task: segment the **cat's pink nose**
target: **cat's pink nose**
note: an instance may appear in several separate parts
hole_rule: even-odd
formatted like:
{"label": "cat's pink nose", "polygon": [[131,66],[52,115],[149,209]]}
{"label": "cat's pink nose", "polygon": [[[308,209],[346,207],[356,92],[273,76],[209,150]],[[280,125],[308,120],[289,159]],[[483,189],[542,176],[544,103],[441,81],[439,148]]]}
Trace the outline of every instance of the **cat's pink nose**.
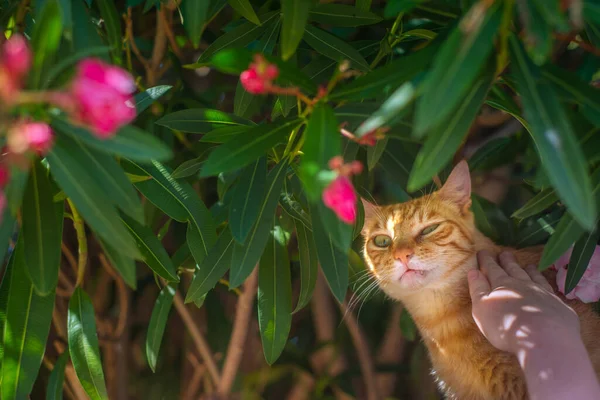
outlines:
{"label": "cat's pink nose", "polygon": [[407,266],[409,261],[412,257],[414,255],[414,251],[412,249],[408,248],[396,248],[394,252],[394,257],[395,259],[400,261],[406,266]]}

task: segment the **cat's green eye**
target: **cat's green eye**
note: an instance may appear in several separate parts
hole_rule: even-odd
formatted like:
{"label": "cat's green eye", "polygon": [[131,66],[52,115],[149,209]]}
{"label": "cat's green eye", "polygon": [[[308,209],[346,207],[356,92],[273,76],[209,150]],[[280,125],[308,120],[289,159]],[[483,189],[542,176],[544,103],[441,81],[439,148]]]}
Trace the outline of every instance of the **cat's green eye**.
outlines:
{"label": "cat's green eye", "polygon": [[436,224],[429,226],[422,230],[421,235],[426,235],[434,231],[438,228],[440,224]]}
{"label": "cat's green eye", "polygon": [[389,247],[391,243],[391,239],[389,236],[385,235],[378,235],[374,237],[373,242],[377,247],[386,248],[384,247]]}

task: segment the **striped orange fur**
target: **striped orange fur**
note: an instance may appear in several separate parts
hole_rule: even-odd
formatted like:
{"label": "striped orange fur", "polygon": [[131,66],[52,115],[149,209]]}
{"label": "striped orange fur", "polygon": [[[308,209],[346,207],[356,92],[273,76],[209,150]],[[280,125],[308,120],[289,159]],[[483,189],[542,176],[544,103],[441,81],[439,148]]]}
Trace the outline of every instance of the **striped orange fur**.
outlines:
{"label": "striped orange fur", "polygon": [[[485,249],[497,254],[504,250],[512,250],[522,266],[539,263],[543,246],[514,250],[498,246],[476,229],[470,206],[471,184],[467,163],[463,161],[457,165],[440,191],[404,203],[387,206],[376,206],[363,200],[365,208],[365,223],[363,228],[365,261],[383,291],[392,298],[403,303],[416,323],[429,353],[440,389],[448,399],[473,400],[512,400],[528,398],[524,377],[515,356],[496,349],[484,338],[475,324],[471,314],[471,304],[466,277],[468,270],[476,268],[476,252]],[[600,318],[589,305],[576,300],[565,300],[579,315],[581,323],[581,334],[597,372],[600,372]],[[554,272],[549,270],[544,273],[556,290]],[[377,246],[382,237],[391,239],[387,247]],[[408,270],[404,263],[407,258]]]}

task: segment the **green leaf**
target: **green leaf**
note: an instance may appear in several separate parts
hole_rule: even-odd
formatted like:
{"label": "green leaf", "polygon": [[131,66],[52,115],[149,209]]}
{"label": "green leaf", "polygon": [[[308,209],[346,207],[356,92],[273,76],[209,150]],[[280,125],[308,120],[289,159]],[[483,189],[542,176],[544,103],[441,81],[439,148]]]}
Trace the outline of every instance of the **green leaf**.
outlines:
{"label": "green leaf", "polygon": [[5,345],[4,340],[6,327],[7,307],[12,277],[11,278],[14,268],[15,252],[13,251],[4,270],[4,271],[0,285],[0,390],[1,392],[2,372]]}
{"label": "green leaf", "polygon": [[279,358],[286,344],[291,327],[292,299],[291,276],[287,248],[286,232],[279,226],[275,226],[269,235],[265,250],[260,260],[258,290],[258,318],[264,354],[267,362],[270,366]]}
{"label": "green leaf", "polygon": [[302,39],[308,18],[309,11],[312,4],[310,0],[281,0],[282,19],[281,41],[282,57],[285,60],[289,59],[296,51],[299,44]]}
{"label": "green leaf", "polygon": [[550,181],[561,199],[566,205],[573,216],[581,226],[588,230],[592,230],[595,226],[597,211],[592,195],[592,189],[590,179],[587,173],[585,158],[563,108],[549,84],[538,79],[540,72],[528,59],[522,47],[515,37],[510,37],[511,58],[516,65],[515,72],[518,86],[521,92],[522,101],[526,118],[531,123],[531,134],[536,144],[542,163]]}
{"label": "green leaf", "polygon": [[204,157],[198,157],[193,159],[187,160],[181,164],[173,171],[172,176],[175,179],[179,179],[189,177],[195,175],[201,168],[204,162]]}
{"label": "green leaf", "polygon": [[198,59],[196,63],[206,63],[212,56],[225,49],[242,48],[248,45],[260,36],[264,32],[266,24],[278,16],[278,12],[271,12],[260,17],[262,25],[256,25],[252,23],[245,23],[230,31],[221,36],[212,42],[210,46],[204,51]]}
{"label": "green leaf", "polygon": [[255,24],[260,25],[261,23],[252,6],[249,0],[228,0],[229,5],[236,11],[245,18]]}
{"label": "green leaf", "polygon": [[359,126],[356,135],[360,137],[377,129],[404,115],[408,111],[408,107],[412,102],[418,90],[418,78],[414,78],[416,79],[413,81],[406,82],[397,89],[391,95],[381,106],[378,110],[373,113],[370,117]]}
{"label": "green leaf", "polygon": [[545,79],[553,84],[555,89],[570,101],[572,101],[582,106],[589,108],[591,112],[595,114],[600,113],[600,91],[582,81],[574,74],[553,65],[549,65],[544,67],[542,74]]}
{"label": "green leaf", "polygon": [[247,131],[252,128],[252,126],[242,125],[237,126],[232,126],[219,128],[211,131],[205,134],[199,141],[205,143],[225,143],[229,141],[235,137],[239,134]]}
{"label": "green leaf", "polygon": [[294,313],[298,312],[308,304],[312,296],[316,283],[318,272],[318,261],[315,242],[311,231],[302,223],[295,219],[295,227],[297,236],[299,253],[300,267],[300,275],[301,285],[297,304]]}
{"label": "green leaf", "polygon": [[302,123],[301,119],[297,118],[295,119],[285,120],[270,124],[262,124],[240,134],[233,139],[215,149],[209,156],[201,172],[201,177],[213,176],[222,173],[234,170],[244,166],[262,156],[271,148],[277,144],[283,142],[288,135]]}
{"label": "green leaf", "polygon": [[157,138],[134,126],[128,125],[121,128],[115,136],[107,139],[100,139],[85,128],[74,126],[62,119],[53,118],[52,125],[58,132],[69,136],[80,141],[86,145],[106,153],[118,156],[129,158],[136,161],[144,162],[148,162],[152,160],[161,161],[165,161],[171,158],[173,154],[170,148]]}
{"label": "green leaf", "polygon": [[108,400],[108,396],[105,384],[99,348],[95,319],[94,309],[89,296],[85,293],[81,287],[77,287],[74,292],[69,302],[68,315],[68,344],[70,357],[72,361],[74,369],[79,381],[87,394],[93,400]]}
{"label": "green leaf", "polygon": [[66,364],[69,358],[69,351],[64,351],[57,360],[48,379],[48,384],[46,390],[46,400],[63,400],[63,385],[64,381],[65,371]]}
{"label": "green leaf", "polygon": [[211,248],[203,262],[197,268],[187,293],[185,303],[198,300],[202,298],[214,287],[227,271],[230,268],[233,250],[235,242],[229,230],[225,229],[219,237],[215,245]]}
{"label": "green leaf", "polygon": [[372,98],[379,97],[383,94],[389,93],[408,81],[412,79],[428,67],[432,59],[439,49],[440,41],[435,41],[423,49],[400,58],[382,67],[376,69],[358,78],[346,85],[342,85],[329,96],[330,100],[362,100]]}
{"label": "green leaf", "polygon": [[245,125],[256,125],[251,121],[232,114],[225,113],[217,110],[207,109],[187,109],[185,110],[177,111],[166,115],[157,121],[156,124],[167,127],[171,129],[191,133],[205,133],[221,127]]}
{"label": "green leaf", "polygon": [[18,168],[11,168],[10,175],[10,180],[8,184],[5,189],[5,194],[9,209],[13,216],[16,216],[18,211],[21,207],[23,195],[25,190],[28,179],[29,171]]}
{"label": "green leaf", "polygon": [[62,17],[60,7],[56,0],[46,0],[38,20],[37,19],[31,41],[31,45],[33,52],[33,58],[31,70],[29,74],[29,84],[30,88],[35,89],[40,87],[43,81],[43,76],[53,63],[55,54],[59,46],[62,33]]}
{"label": "green leaf", "polygon": [[122,64],[122,44],[120,16],[116,8],[115,2],[111,0],[96,0],[96,3],[100,12],[107,35],[108,43],[112,48],[113,58],[113,62],[117,64]]}
{"label": "green leaf", "polygon": [[156,366],[163,336],[176,291],[174,287],[167,285],[161,291],[156,301],[153,309],[148,327],[146,342],[146,355],[148,363],[152,371],[156,373]]}
{"label": "green leaf", "polygon": [[449,118],[432,129],[427,138],[414,163],[408,183],[408,191],[412,192],[422,187],[450,161],[456,152],[468,131],[473,121],[477,115],[492,83],[493,73],[486,73],[483,77],[479,78],[462,100],[459,106]]}
{"label": "green leaf", "polygon": [[513,213],[512,216],[513,218],[522,219],[538,214],[545,210],[552,205],[556,203],[559,199],[554,190],[549,188],[540,192],[526,203],[525,205]]}
{"label": "green leaf", "polygon": [[336,61],[341,61],[346,60],[350,61],[353,67],[361,71],[369,71],[370,69],[369,65],[361,54],[349,44],[335,36],[328,33],[311,25],[307,25],[305,30],[304,39],[312,48],[321,54]]}
{"label": "green leaf", "polygon": [[312,201],[318,201],[321,197],[322,191],[329,182],[317,178],[322,170],[328,170],[328,163],[330,159],[341,154],[341,135],[339,132],[339,124],[332,108],[325,103],[321,102],[316,105],[311,115],[306,129],[304,133],[305,141],[303,147],[304,156],[300,165],[300,178],[301,178],[308,197]]}
{"label": "green leaf", "polygon": [[49,88],[54,81],[66,70],[79,61],[85,58],[90,57],[103,55],[109,53],[111,48],[107,46],[99,46],[97,47],[93,47],[81,50],[76,53],[61,60],[56,63],[48,70],[41,88],[45,89]]}
{"label": "green leaf", "polygon": [[124,225],[128,228],[132,235],[135,239],[143,259],[146,264],[158,275],[168,281],[175,282],[179,282],[179,277],[166,251],[158,239],[150,229],[140,224],[127,216],[123,215],[122,217]]}
{"label": "green leaf", "polygon": [[334,243],[322,221],[319,208],[314,208],[311,213],[314,238],[318,257],[322,270],[330,287],[332,292],[339,302],[344,301],[349,281],[348,267],[349,263],[348,258],[348,253],[340,250]]}
{"label": "green leaf", "polygon": [[[99,34],[97,27],[86,6],[85,2],[81,1],[70,1],[71,7],[73,24],[72,37],[74,50],[80,52],[96,47],[104,46],[105,44]],[[110,58],[106,55],[102,54],[100,57],[103,61],[110,62]]]}
{"label": "green leaf", "polygon": [[286,213],[296,220],[303,224],[309,231],[312,231],[311,227],[310,216],[306,212],[302,206],[293,196],[293,195],[284,190],[280,195],[279,203],[282,207]]}
{"label": "green leaf", "polygon": [[576,287],[589,265],[589,262],[596,248],[598,240],[600,239],[600,230],[596,229],[591,233],[587,233],[578,239],[574,246],[568,265],[564,294],[567,295]]}
{"label": "green leaf", "polygon": [[113,248],[102,240],[98,239],[101,245],[104,253],[108,258],[111,264],[119,273],[127,285],[135,290],[137,287],[136,267],[135,260],[128,255],[122,253]]}
{"label": "green leaf", "polygon": [[194,47],[198,47],[207,17],[208,10],[210,6],[210,1],[202,0],[184,0],[181,5],[181,12],[183,19],[183,24]]}
{"label": "green leaf", "polygon": [[353,6],[341,4],[323,3],[315,6],[310,12],[309,17],[311,21],[338,27],[354,27],[375,24],[381,21],[381,17],[367,10],[361,10]]}
{"label": "green leaf", "polygon": [[58,136],[53,147],[46,157],[50,166],[50,170],[54,178],[62,189],[73,202],[85,220],[95,232],[99,236],[116,249],[135,258],[140,255],[133,239],[122,224],[110,198],[103,187],[98,184],[89,170],[89,164],[81,164],[75,153],[79,150]]}
{"label": "green leaf", "polygon": [[7,252],[9,248],[9,243],[15,230],[15,218],[8,207],[5,207],[2,213],[0,227],[0,265],[4,265],[4,260]]}
{"label": "green leaf", "polygon": [[240,176],[239,181],[233,192],[233,199],[229,211],[229,226],[234,239],[240,243],[244,243],[247,236],[255,222],[259,212],[262,198],[265,190],[267,171],[267,162],[266,157],[261,157],[256,162],[245,167]]}
{"label": "green leaf", "polygon": [[275,218],[275,210],[277,203],[283,184],[288,166],[287,162],[283,161],[270,171],[267,177],[266,188],[256,222],[249,234],[244,244],[235,243],[232,256],[230,275],[230,288],[235,288],[242,284],[252,271],[261,256],[269,237],[269,232]]}
{"label": "green leaf", "polygon": [[56,211],[53,201],[53,190],[46,171],[39,161],[35,161],[30,171],[29,180],[23,201],[22,218],[22,230],[25,259],[25,268],[38,294],[46,296],[54,290],[57,283],[61,257],[61,248],[63,221],[61,208],[59,222],[57,223]]}
{"label": "green leaf", "polygon": [[[480,74],[488,57],[493,49],[493,42],[500,25],[502,17],[502,8],[500,3],[494,3],[473,29],[465,33],[463,24],[457,26],[442,46],[434,61],[426,81],[423,94],[417,103],[415,117],[415,132],[419,138],[432,128],[447,119],[453,112],[472,88]],[[472,14],[467,14],[466,18],[472,19]]]}
{"label": "green leaf", "polygon": [[148,89],[143,92],[136,94],[134,98],[137,114],[139,115],[158,99],[161,97],[173,87],[169,85],[160,85]]}
{"label": "green leaf", "polygon": [[558,223],[555,231],[548,242],[544,247],[543,253],[538,267],[540,270],[544,270],[550,266],[561,256],[583,235],[585,230],[574,220],[571,214],[565,213]]}
{"label": "green leaf", "polygon": [[376,142],[375,146],[371,146],[367,148],[367,164],[369,170],[373,170],[378,163],[386,148],[389,138],[384,138]]}
{"label": "green leaf", "polygon": [[11,259],[13,265],[10,277],[9,289],[6,306],[6,321],[3,327],[4,331],[3,357],[0,383],[0,398],[7,400],[28,398],[31,392],[42,361],[52,318],[55,295],[53,291],[47,296],[42,297],[37,294],[26,273],[26,263],[23,245],[24,238],[20,237]]}

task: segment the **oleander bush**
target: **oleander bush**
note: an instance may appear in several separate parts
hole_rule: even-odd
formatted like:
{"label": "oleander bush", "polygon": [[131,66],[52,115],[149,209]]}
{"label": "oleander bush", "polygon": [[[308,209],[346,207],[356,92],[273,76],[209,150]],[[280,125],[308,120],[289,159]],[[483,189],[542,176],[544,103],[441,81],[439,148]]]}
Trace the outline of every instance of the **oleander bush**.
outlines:
{"label": "oleander bush", "polygon": [[361,231],[364,215],[359,196],[386,205],[434,191],[458,161],[467,159],[473,178],[473,210],[479,229],[499,243],[519,248],[548,242],[539,268],[547,268],[573,246],[565,291],[572,292],[583,275],[599,237],[597,228],[600,203],[600,93],[596,87],[600,64],[600,3],[596,0],[394,0],[388,1],[240,0],[0,0],[0,92],[0,263],[0,399],[165,399],[230,398],[259,399],[437,399],[425,351],[408,313],[382,296],[361,259]]}

